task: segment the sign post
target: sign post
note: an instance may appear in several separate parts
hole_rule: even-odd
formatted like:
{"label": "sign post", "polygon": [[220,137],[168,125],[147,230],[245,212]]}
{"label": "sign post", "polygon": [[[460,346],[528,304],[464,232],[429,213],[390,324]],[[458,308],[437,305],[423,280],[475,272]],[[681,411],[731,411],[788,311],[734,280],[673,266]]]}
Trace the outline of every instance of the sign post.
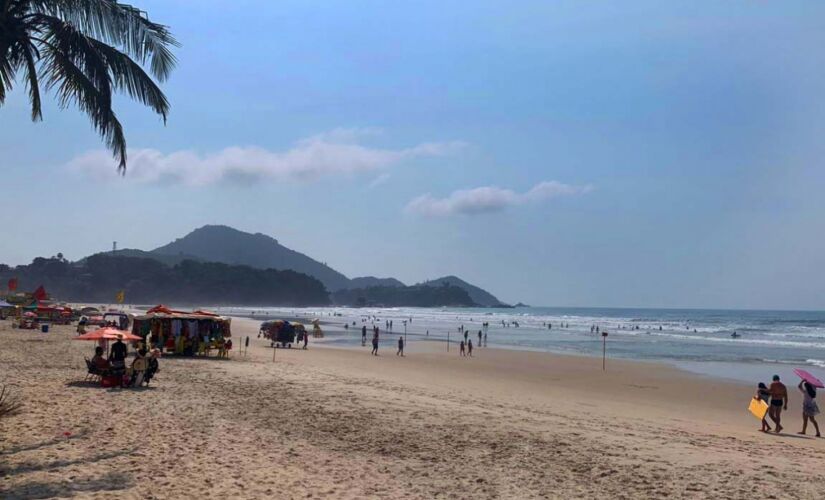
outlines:
{"label": "sign post", "polygon": [[606,340],[608,336],[608,332],[606,330],[602,332],[603,344],[603,372],[606,368]]}

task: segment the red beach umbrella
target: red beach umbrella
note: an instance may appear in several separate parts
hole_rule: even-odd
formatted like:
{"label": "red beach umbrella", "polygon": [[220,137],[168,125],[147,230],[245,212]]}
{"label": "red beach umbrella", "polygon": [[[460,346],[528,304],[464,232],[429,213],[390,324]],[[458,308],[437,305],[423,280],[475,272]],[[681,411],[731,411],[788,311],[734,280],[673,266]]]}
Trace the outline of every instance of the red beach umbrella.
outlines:
{"label": "red beach umbrella", "polygon": [[74,340],[81,340],[98,341],[102,339],[105,340],[115,340],[119,338],[124,341],[139,341],[144,339],[129,332],[110,327],[105,327],[74,337]]}

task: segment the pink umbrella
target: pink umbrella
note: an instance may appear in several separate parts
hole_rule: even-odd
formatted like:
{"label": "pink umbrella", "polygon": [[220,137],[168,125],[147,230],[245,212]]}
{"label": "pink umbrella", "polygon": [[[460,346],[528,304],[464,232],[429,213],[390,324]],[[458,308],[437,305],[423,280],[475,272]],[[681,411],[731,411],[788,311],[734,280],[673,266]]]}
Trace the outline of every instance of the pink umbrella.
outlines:
{"label": "pink umbrella", "polygon": [[809,383],[815,387],[825,388],[825,384],[820,380],[805,370],[801,369],[794,369],[794,372],[803,380]]}

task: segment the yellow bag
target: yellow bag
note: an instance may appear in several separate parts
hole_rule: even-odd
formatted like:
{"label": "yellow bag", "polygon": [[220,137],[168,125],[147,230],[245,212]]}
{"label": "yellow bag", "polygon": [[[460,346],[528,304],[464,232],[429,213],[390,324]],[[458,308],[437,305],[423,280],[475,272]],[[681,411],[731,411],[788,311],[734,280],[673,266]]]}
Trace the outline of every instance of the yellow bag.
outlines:
{"label": "yellow bag", "polygon": [[763,400],[759,398],[752,398],[748,408],[751,413],[758,419],[760,420],[764,419],[769,407],[767,403]]}

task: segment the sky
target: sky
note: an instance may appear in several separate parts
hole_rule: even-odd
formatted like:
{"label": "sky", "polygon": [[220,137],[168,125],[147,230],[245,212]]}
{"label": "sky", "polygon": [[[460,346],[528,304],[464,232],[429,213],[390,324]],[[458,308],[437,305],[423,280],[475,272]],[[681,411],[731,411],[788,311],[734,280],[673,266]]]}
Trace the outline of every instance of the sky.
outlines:
{"label": "sky", "polygon": [[0,199],[0,263],[21,264],[60,252],[72,260],[112,247],[153,249],[206,224],[226,224],[245,231],[265,233],[349,276],[394,276],[410,284],[452,273],[486,289],[505,301],[551,306],[825,309],[825,49],[825,3],[748,1],[520,1],[312,2],[298,1],[134,0],[154,21],[169,25],[181,44],[176,71],[162,86],[172,104],[167,125],[147,109],[124,98],[114,102],[131,150],[127,174],[118,178],[115,163],[83,114],[47,98],[43,122],[31,123],[25,88],[19,84],[0,109],[0,169],[5,192]]}

